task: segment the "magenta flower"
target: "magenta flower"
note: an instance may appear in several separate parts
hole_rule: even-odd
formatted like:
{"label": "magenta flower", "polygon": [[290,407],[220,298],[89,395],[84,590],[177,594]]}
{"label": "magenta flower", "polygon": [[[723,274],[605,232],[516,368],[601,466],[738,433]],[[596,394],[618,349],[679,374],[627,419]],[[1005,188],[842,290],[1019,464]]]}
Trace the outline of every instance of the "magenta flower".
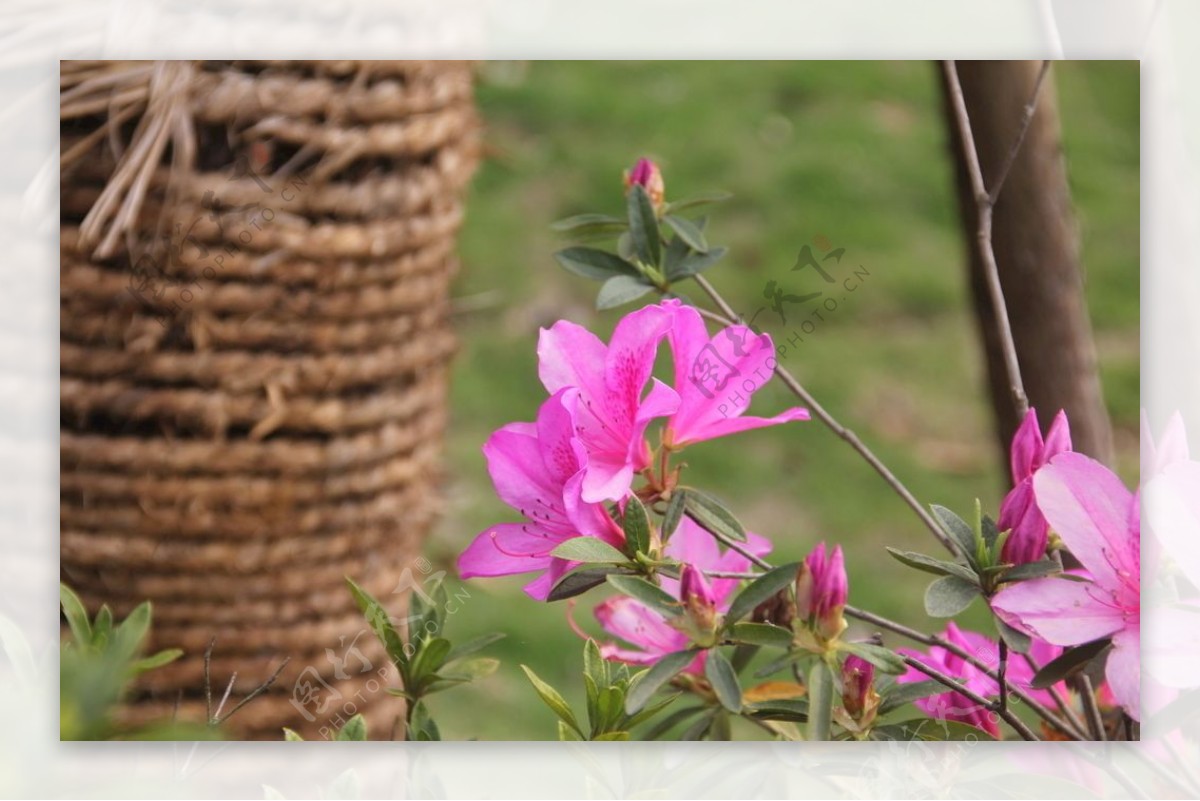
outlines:
{"label": "magenta flower", "polygon": [[623,535],[601,504],[585,503],[580,496],[587,456],[576,432],[576,413],[580,398],[576,389],[563,389],[547,400],[539,410],[536,423],[512,423],[498,430],[489,439],[483,449],[496,492],[503,501],[521,513],[526,522],[494,525],[480,533],[460,556],[457,564],[462,578],[489,577],[542,571],[542,575],[524,588],[535,599],[544,600],[554,584],[573,564],[549,555],[563,541],[581,536],[598,537],[617,547],[623,547]]}
{"label": "magenta flower", "polygon": [[746,326],[729,326],[710,339],[702,318],[696,309],[671,298],[660,305],[675,318],[669,336],[675,368],[675,389],[680,399],[678,409],[669,420],[664,442],[674,448],[739,432],[809,418],[808,410],[794,408],[772,418],[742,416],[748,407],[753,394],[771,378],[776,359],[770,335],[756,335]]}
{"label": "magenta flower", "polygon": [[845,571],[842,549],[837,545],[827,554],[825,543],[820,541],[806,558],[800,568],[796,581],[796,603],[797,617],[826,640],[831,640],[842,632],[846,626],[842,613],[848,597],[848,583]]}
{"label": "magenta flower", "polygon": [[1001,506],[997,525],[1001,531],[1012,530],[1002,549],[1001,559],[1006,563],[1020,564],[1039,560],[1045,556],[1049,526],[1034,500],[1033,475],[1056,454],[1072,450],[1068,420],[1060,409],[1043,441],[1035,410],[1030,408],[1012,440],[1010,459],[1014,488],[1008,493]]}
{"label": "magenta flower", "polygon": [[[606,632],[635,647],[627,648],[614,643],[600,644],[601,654],[608,659],[640,665],[654,664],[664,656],[691,647],[693,641],[684,630],[692,620],[673,621],[638,600],[625,596],[613,596],[595,607],[596,617]],[[712,536],[689,518],[684,517],[665,548],[666,555],[686,565],[680,581],[664,577],[661,581],[662,588],[687,605],[689,596],[706,603],[710,598],[715,613],[727,611],[739,580],[727,578],[708,579],[699,573],[705,570],[743,572],[750,569],[750,561],[732,549],[722,553]],[[746,550],[763,557],[772,550],[769,541],[755,534],[747,534]],[[701,652],[686,670],[695,674],[703,673],[704,656]],[[689,579],[689,571],[697,576]]]}
{"label": "magenta flower", "polygon": [[[962,722],[980,729],[995,737],[999,736],[998,719],[994,712],[957,692],[948,692],[916,700],[915,705],[932,718]],[[898,653],[909,656],[946,675],[963,681],[966,688],[985,698],[995,697],[999,691],[998,683],[982,671],[959,656],[940,646],[931,646],[927,654],[908,648],[897,649]],[[940,637],[966,651],[994,671],[999,665],[999,651],[996,642],[981,634],[962,630],[951,621]],[[1023,658],[1009,659],[1006,671],[1006,681],[1020,687],[1040,702],[1050,703],[1052,699],[1047,691],[1034,691],[1028,688],[1035,672]],[[928,676],[912,666],[898,680],[899,684],[929,680]]]}
{"label": "magenta flower", "polygon": [[712,631],[715,625],[717,615],[716,600],[711,585],[701,571],[691,564],[686,564],[683,569],[681,575],[679,597],[683,605],[685,612],[698,631]]}
{"label": "magenta flower", "polygon": [[842,695],[843,707],[852,719],[858,720],[869,705],[873,688],[874,674],[874,666],[869,662],[855,655],[849,655],[843,664],[842,675]]}
{"label": "magenta flower", "polygon": [[[628,494],[634,474],[649,463],[650,453],[643,434],[652,419],[674,414],[680,402],[676,392],[651,376],[659,342],[671,327],[672,317],[659,306],[647,306],[624,317],[615,328],[609,346],[583,327],[562,320],[541,331],[538,347],[540,381],[551,394],[568,387],[578,387],[577,433],[588,455],[580,495],[585,502],[619,501]],[[643,391],[649,379],[652,387],[643,399]]]}
{"label": "magenta flower", "polygon": [[1140,720],[1139,686],[1140,616],[1140,523],[1137,499],[1108,468],[1082,454],[1060,453],[1034,476],[1034,492],[1039,508],[1068,549],[1091,575],[1090,582],[1048,577],[1008,586],[992,599],[992,608],[1005,622],[1058,646],[1074,646],[1111,636],[1112,642],[1105,675],[1115,698],[1133,718]]}

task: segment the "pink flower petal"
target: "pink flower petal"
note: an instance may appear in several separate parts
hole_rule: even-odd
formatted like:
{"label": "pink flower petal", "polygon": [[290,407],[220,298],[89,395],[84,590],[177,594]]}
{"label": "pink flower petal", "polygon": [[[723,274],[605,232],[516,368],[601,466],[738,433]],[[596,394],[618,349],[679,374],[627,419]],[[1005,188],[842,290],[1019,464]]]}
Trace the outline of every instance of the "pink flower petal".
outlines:
{"label": "pink flower petal", "polygon": [[992,598],[992,608],[1006,623],[1041,638],[1054,645],[1066,646],[1086,643],[1115,633],[1125,627],[1125,620],[1121,610],[1113,605],[1105,590],[1090,582],[1080,582],[1058,578],[1045,578],[1021,582],[1003,589]]}
{"label": "pink flower petal", "polygon": [[639,601],[626,596],[615,596],[599,604],[594,611],[596,618],[607,632],[631,644],[639,646],[648,652],[661,655],[686,648],[688,643],[687,636],[671,627],[660,614]]}
{"label": "pink flower petal", "polygon": [[461,578],[501,576],[542,570],[548,568],[552,559],[548,554],[560,542],[545,531],[538,529],[531,524],[505,523],[492,526],[480,533],[458,558],[458,569]]}
{"label": "pink flower petal", "polygon": [[1137,627],[1132,627],[1119,633],[1113,637],[1113,645],[1107,659],[1106,678],[1115,699],[1135,720],[1140,720],[1140,637]]}
{"label": "pink flower petal", "polygon": [[1116,589],[1140,576],[1140,541],[1130,536],[1128,525],[1133,495],[1113,473],[1098,462],[1078,453],[1061,453],[1034,475],[1035,498],[1052,530],[1058,534],[1070,551],[1095,578],[1098,584],[1107,589]]}
{"label": "pink flower petal", "polygon": [[1029,408],[1014,435],[1010,449],[1010,465],[1014,486],[1031,475],[1039,464],[1044,444],[1035,409]]}
{"label": "pink flower petal", "polygon": [[548,392],[553,394],[566,387],[578,387],[589,395],[602,396],[604,388],[601,382],[607,348],[599,338],[581,326],[561,319],[549,329],[541,329],[537,348],[539,377]]}

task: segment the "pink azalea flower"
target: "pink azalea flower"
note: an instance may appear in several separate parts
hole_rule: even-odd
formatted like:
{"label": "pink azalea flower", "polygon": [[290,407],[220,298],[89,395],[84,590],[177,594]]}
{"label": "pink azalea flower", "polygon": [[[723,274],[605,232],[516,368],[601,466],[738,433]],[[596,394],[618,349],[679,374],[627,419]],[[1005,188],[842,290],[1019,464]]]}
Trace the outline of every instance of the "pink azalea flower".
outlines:
{"label": "pink azalea flower", "polygon": [[1039,560],[1045,556],[1049,526],[1034,500],[1033,475],[1055,455],[1072,449],[1068,422],[1064,412],[1060,410],[1043,441],[1035,410],[1030,408],[1013,438],[1010,456],[1013,487],[1002,503],[997,524],[1001,531],[1012,530],[1002,549],[1002,559],[1007,563],[1020,564]]}
{"label": "pink azalea flower", "polygon": [[[998,716],[987,708],[956,692],[948,692],[916,700],[916,706],[934,719],[959,721],[976,727],[995,737],[999,737]],[[996,697],[999,692],[999,684],[978,668],[943,647],[931,645],[928,654],[905,648],[897,649],[898,653],[907,655],[944,674],[963,681],[966,688],[985,698]],[[966,651],[993,670],[999,665],[999,650],[996,642],[979,633],[961,630],[954,622],[950,622],[940,637]],[[1035,672],[1023,658],[1010,658],[1006,671],[1006,681],[1027,691],[1039,702],[1051,703],[1050,694],[1044,691],[1033,691],[1028,688]],[[909,683],[928,680],[928,676],[910,665],[907,672],[898,678],[898,683]]]}
{"label": "pink azalea flower", "polygon": [[1105,673],[1114,697],[1134,719],[1140,719],[1140,528],[1138,500],[1109,469],[1082,454],[1061,453],[1038,471],[1033,482],[1037,503],[1050,525],[1091,576],[1091,581],[1046,578],[1017,583],[1002,590],[992,600],[992,609],[1007,623],[1058,646],[1074,646],[1111,636],[1112,642]]}
{"label": "pink azalea flower", "polygon": [[[613,643],[600,644],[601,654],[607,659],[639,665],[652,665],[668,654],[684,650],[692,645],[690,638],[661,614],[638,600],[625,596],[615,596],[600,603],[595,609],[596,617],[606,632],[635,647],[629,648]],[[664,550],[666,555],[692,568],[734,572],[748,571],[751,566],[748,558],[733,550],[722,552],[712,536],[689,518],[684,517]],[[716,611],[723,612],[728,609],[740,580],[727,578],[702,579],[707,587],[707,595]],[[754,534],[748,534],[746,549],[758,556],[766,555],[772,549],[769,540]],[[686,604],[687,599],[680,581],[664,577],[660,580],[663,589]],[[703,673],[704,656],[701,652],[685,671],[697,674]],[[694,593],[699,589],[691,578],[686,588]]]}
{"label": "pink azalea flower", "polygon": [[[563,320],[541,331],[538,347],[540,381],[551,394],[571,386],[578,389],[577,433],[588,454],[581,495],[585,502],[619,501],[628,494],[634,474],[648,465],[650,453],[643,434],[652,419],[675,413],[680,401],[675,391],[651,376],[659,342],[671,327],[672,317],[659,306],[647,306],[626,316],[615,327],[609,346],[583,327]],[[648,380],[652,380],[650,392],[643,398],[643,391]]]}
{"label": "pink azalea flower", "polygon": [[579,392],[573,388],[558,391],[540,407],[536,423],[511,423],[490,436],[483,449],[496,492],[503,501],[521,513],[526,522],[494,525],[480,533],[460,556],[457,564],[462,578],[499,576],[542,571],[542,575],[524,588],[528,594],[543,601],[555,583],[573,564],[549,555],[560,542],[580,536],[594,536],[620,548],[624,537],[601,504],[587,503],[580,498],[587,456],[576,433]]}
{"label": "pink azalea flower", "polygon": [[748,407],[753,394],[771,378],[776,359],[773,344],[769,334],[755,335],[747,326],[730,326],[710,338],[701,315],[693,308],[671,298],[660,305],[675,318],[669,336],[675,368],[675,388],[680,398],[679,407],[669,421],[664,441],[674,448],[739,432],[809,418],[808,410],[794,408],[772,418],[742,416]]}

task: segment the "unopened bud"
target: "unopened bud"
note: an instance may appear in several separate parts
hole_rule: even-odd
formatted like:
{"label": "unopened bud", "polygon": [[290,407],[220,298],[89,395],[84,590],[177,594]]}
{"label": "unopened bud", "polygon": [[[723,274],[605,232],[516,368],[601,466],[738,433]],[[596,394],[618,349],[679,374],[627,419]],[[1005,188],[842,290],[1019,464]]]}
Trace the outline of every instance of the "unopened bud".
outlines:
{"label": "unopened bud", "polygon": [[639,158],[632,170],[625,171],[625,186],[627,191],[635,185],[643,186],[656,211],[662,210],[665,200],[665,187],[663,177],[658,167],[652,160],[645,158]]}

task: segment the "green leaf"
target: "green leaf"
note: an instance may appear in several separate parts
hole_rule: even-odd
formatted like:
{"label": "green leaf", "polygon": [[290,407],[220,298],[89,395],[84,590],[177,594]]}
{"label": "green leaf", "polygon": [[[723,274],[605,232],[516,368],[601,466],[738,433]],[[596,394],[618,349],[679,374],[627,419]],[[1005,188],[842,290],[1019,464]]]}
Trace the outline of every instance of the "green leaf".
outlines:
{"label": "green leaf", "polygon": [[734,598],[725,617],[727,622],[734,622],[752,613],[757,606],[766,601],[793,582],[800,563],[790,563],[772,569],[755,579],[741,592]]}
{"label": "green leaf", "polygon": [[89,645],[92,641],[92,628],[87,612],[79,598],[65,583],[60,583],[60,603],[75,642],[82,647]]}
{"label": "green leaf", "polygon": [[981,519],[981,535],[987,547],[990,549],[994,548],[999,539],[1000,533],[994,520],[987,515],[983,515]]}
{"label": "green leaf", "polygon": [[567,599],[581,594],[605,582],[607,575],[621,573],[630,575],[629,571],[622,571],[617,567],[581,567],[565,574],[553,587],[547,597],[547,601],[551,602]]}
{"label": "green leaf", "polygon": [[756,718],[766,720],[780,720],[801,723],[807,723],[809,715],[809,704],[808,700],[782,699],[774,699],[745,705],[746,712]]}
{"label": "green leaf", "polygon": [[112,612],[108,605],[102,605],[95,618],[92,631],[92,641],[100,647],[106,642],[112,631],[113,627],[113,617]]}
{"label": "green leaf", "polygon": [[657,690],[668,682],[691,663],[697,654],[697,650],[686,650],[667,654],[641,676],[641,680],[631,687],[625,702],[626,714],[634,715],[642,709]]}
{"label": "green leaf", "polygon": [[647,706],[635,715],[626,717],[623,723],[622,728],[627,730],[649,719],[680,697],[683,693],[673,693]]}
{"label": "green leaf", "polygon": [[506,634],[497,632],[480,635],[454,647],[446,659],[445,665],[449,665],[463,658],[479,651],[491,644],[504,638]]}
{"label": "green leaf", "polygon": [[949,690],[942,683],[934,680],[922,680],[898,685],[886,694],[881,703],[878,711],[881,715],[920,699],[934,695],[941,694]]}
{"label": "green leaf", "polygon": [[1062,568],[1056,561],[1049,559],[1043,559],[1037,561],[1015,565],[1004,571],[999,580],[1005,582],[1015,582],[1047,577],[1061,572]]}
{"label": "green leaf", "polygon": [[701,273],[720,261],[728,252],[727,247],[715,247],[702,254],[694,253],[686,254],[671,270],[667,275],[668,279],[672,281],[679,280]]}
{"label": "green leaf", "polygon": [[790,630],[777,626],[763,623],[745,622],[740,622],[733,625],[729,633],[729,638],[735,642],[761,646],[780,648],[788,648],[792,645],[793,635]]}
{"label": "green leaf", "polygon": [[[439,637],[432,637],[421,644],[412,660],[411,675],[413,681],[419,685],[424,684],[427,679],[431,679],[443,667],[451,649],[451,644],[447,639]],[[414,692],[418,692],[420,687],[408,688]]]}
{"label": "green leaf", "polygon": [[164,666],[183,656],[183,650],[176,648],[162,650],[148,657],[138,660],[131,665],[131,670],[138,673],[143,672]]}
{"label": "green leaf", "polygon": [[640,552],[644,554],[649,554],[651,542],[650,524],[645,507],[637,497],[631,495],[626,502],[623,521],[623,528],[628,548],[634,553]]}
{"label": "green leaf", "polygon": [[979,585],[949,574],[935,580],[927,587],[924,598],[925,612],[931,616],[945,618],[954,616],[965,610],[980,593]]}
{"label": "green leaf", "polygon": [[589,638],[586,642],[584,648],[584,670],[585,676],[590,677],[597,687],[609,686],[610,682],[607,661],[602,657],[599,647],[593,639]]}
{"label": "green leaf", "polygon": [[620,564],[627,562],[628,558],[609,544],[595,537],[582,536],[570,539],[561,543],[550,552],[552,556],[574,562]]}
{"label": "green leaf", "polygon": [[999,635],[1005,642],[1011,650],[1021,653],[1027,653],[1032,644],[1029,636],[1006,624],[993,614],[993,621],[997,629]]}
{"label": "green leaf", "polygon": [[709,248],[703,233],[695,224],[685,218],[672,215],[667,215],[662,219],[691,249],[699,253],[706,253]]}
{"label": "green leaf", "polygon": [[705,666],[705,674],[722,706],[734,713],[740,712],[742,705],[742,692],[738,682],[736,673],[727,658],[718,649],[710,649],[708,653]]}
{"label": "green leaf", "polygon": [[620,731],[615,732],[606,732],[593,738],[593,741],[626,741],[630,740],[630,736],[628,732]]}
{"label": "green leaf", "polygon": [[780,671],[794,663],[808,656],[807,652],[801,651],[792,651],[770,661],[756,669],[753,674],[755,678],[765,678]]}
{"label": "green leaf", "polygon": [[834,696],[833,678],[828,665],[821,659],[816,659],[813,664],[808,675],[807,690],[808,702],[807,739],[811,741],[828,741],[830,737]]}
{"label": "green leaf", "polygon": [[887,551],[895,558],[902,563],[919,570],[937,575],[953,575],[971,582],[978,583],[977,577],[969,568],[957,563],[938,559],[919,553],[903,551],[888,546]]}
{"label": "green leaf", "polygon": [[621,275],[637,278],[641,278],[641,273],[636,266],[612,253],[595,248],[578,246],[565,249],[556,253],[554,257],[563,268],[570,272],[583,277],[604,282],[612,277]]}
{"label": "green leaf", "polygon": [[292,742],[298,741],[302,742],[305,739],[291,728],[283,727],[284,740]]}
{"label": "green leaf", "polygon": [[[691,716],[704,712],[709,707],[701,706],[694,706],[678,710],[661,720],[645,732],[642,739],[648,741],[657,739]],[[670,699],[678,698],[678,693]]]}
{"label": "green leaf", "polygon": [[635,184],[628,194],[627,206],[631,237],[634,253],[643,264],[658,267],[661,262],[661,240],[654,208],[644,188]]}
{"label": "green leaf", "polygon": [[561,742],[581,741],[585,739],[565,722],[561,720],[557,721],[558,740]]}
{"label": "green leaf", "polygon": [[685,741],[698,741],[708,732],[720,710],[718,707],[712,707],[691,726],[680,735],[680,740]]}
{"label": "green leaf", "polygon": [[673,213],[683,210],[727,201],[734,196],[730,192],[718,191],[703,194],[680,200],[671,202],[665,205],[666,211]]}
{"label": "green leaf", "polygon": [[637,299],[652,291],[655,287],[643,278],[623,275],[617,275],[606,280],[602,286],[597,297],[596,306],[597,310],[605,310],[619,306]]}
{"label": "green leaf", "polygon": [[390,659],[403,671],[407,670],[409,661],[404,649],[404,642],[392,623],[387,611],[380,603],[347,576],[346,581],[358,607],[366,619],[373,632],[383,645]]}
{"label": "green leaf", "polygon": [[625,575],[610,575],[607,579],[608,583],[620,593],[634,598],[669,617],[673,617],[679,614],[681,610],[680,602],[660,587],[639,576]]}
{"label": "green leaf", "polygon": [[933,503],[930,508],[944,530],[959,544],[963,551],[969,558],[973,558],[977,548],[974,531],[968,523],[952,511],[945,507]]}
{"label": "green leaf", "polygon": [[[438,728],[428,712],[424,703],[417,702],[414,706],[411,718],[411,726],[408,736],[408,740],[423,741],[440,741],[441,737]],[[359,797],[355,795],[346,797]]]}
{"label": "green leaf", "polygon": [[522,669],[538,694],[546,705],[563,721],[573,729],[581,738],[585,736],[572,711],[563,697],[550,685],[541,679],[527,666],[521,665]]}
{"label": "green leaf", "polygon": [[685,494],[685,511],[694,521],[719,538],[740,542],[746,542],[746,533],[744,528],[732,513],[717,498],[691,487],[679,490]]}
{"label": "green leaf", "polygon": [[1042,667],[1032,679],[1031,686],[1035,689],[1045,689],[1053,685],[1084,668],[1087,664],[1105,652],[1112,642],[1109,638],[1099,640],[1066,650],[1056,658]]}
{"label": "green leaf", "polygon": [[140,651],[144,640],[150,628],[152,616],[152,608],[149,600],[140,604],[119,624],[113,630],[110,647],[114,657],[121,662],[131,661]]}
{"label": "green leaf", "polygon": [[686,493],[681,491],[673,493],[665,511],[661,525],[661,539],[665,543],[676,529],[683,516],[686,497]]}
{"label": "green leaf", "polygon": [[600,689],[597,695],[596,707],[597,713],[594,723],[594,731],[598,733],[612,730],[625,716],[623,707],[625,694],[622,690],[616,687],[605,687]]}
{"label": "green leaf", "polygon": [[551,224],[550,228],[556,232],[586,235],[600,233],[615,233],[625,230],[627,222],[614,216],[595,213],[584,213],[559,220]]}
{"label": "green leaf", "polygon": [[464,660],[452,668],[447,668],[438,672],[437,679],[463,683],[477,680],[493,674],[498,668],[500,663],[498,659],[487,657],[476,657],[478,658]]}
{"label": "green leaf", "polygon": [[335,739],[338,741],[367,741],[367,728],[366,721],[361,713],[355,715],[348,720],[346,722],[338,732]]}
{"label": "green leaf", "polygon": [[885,672],[898,675],[906,672],[907,666],[902,657],[894,652],[884,647],[868,643],[840,641],[839,645],[840,649],[856,655],[874,665]]}

